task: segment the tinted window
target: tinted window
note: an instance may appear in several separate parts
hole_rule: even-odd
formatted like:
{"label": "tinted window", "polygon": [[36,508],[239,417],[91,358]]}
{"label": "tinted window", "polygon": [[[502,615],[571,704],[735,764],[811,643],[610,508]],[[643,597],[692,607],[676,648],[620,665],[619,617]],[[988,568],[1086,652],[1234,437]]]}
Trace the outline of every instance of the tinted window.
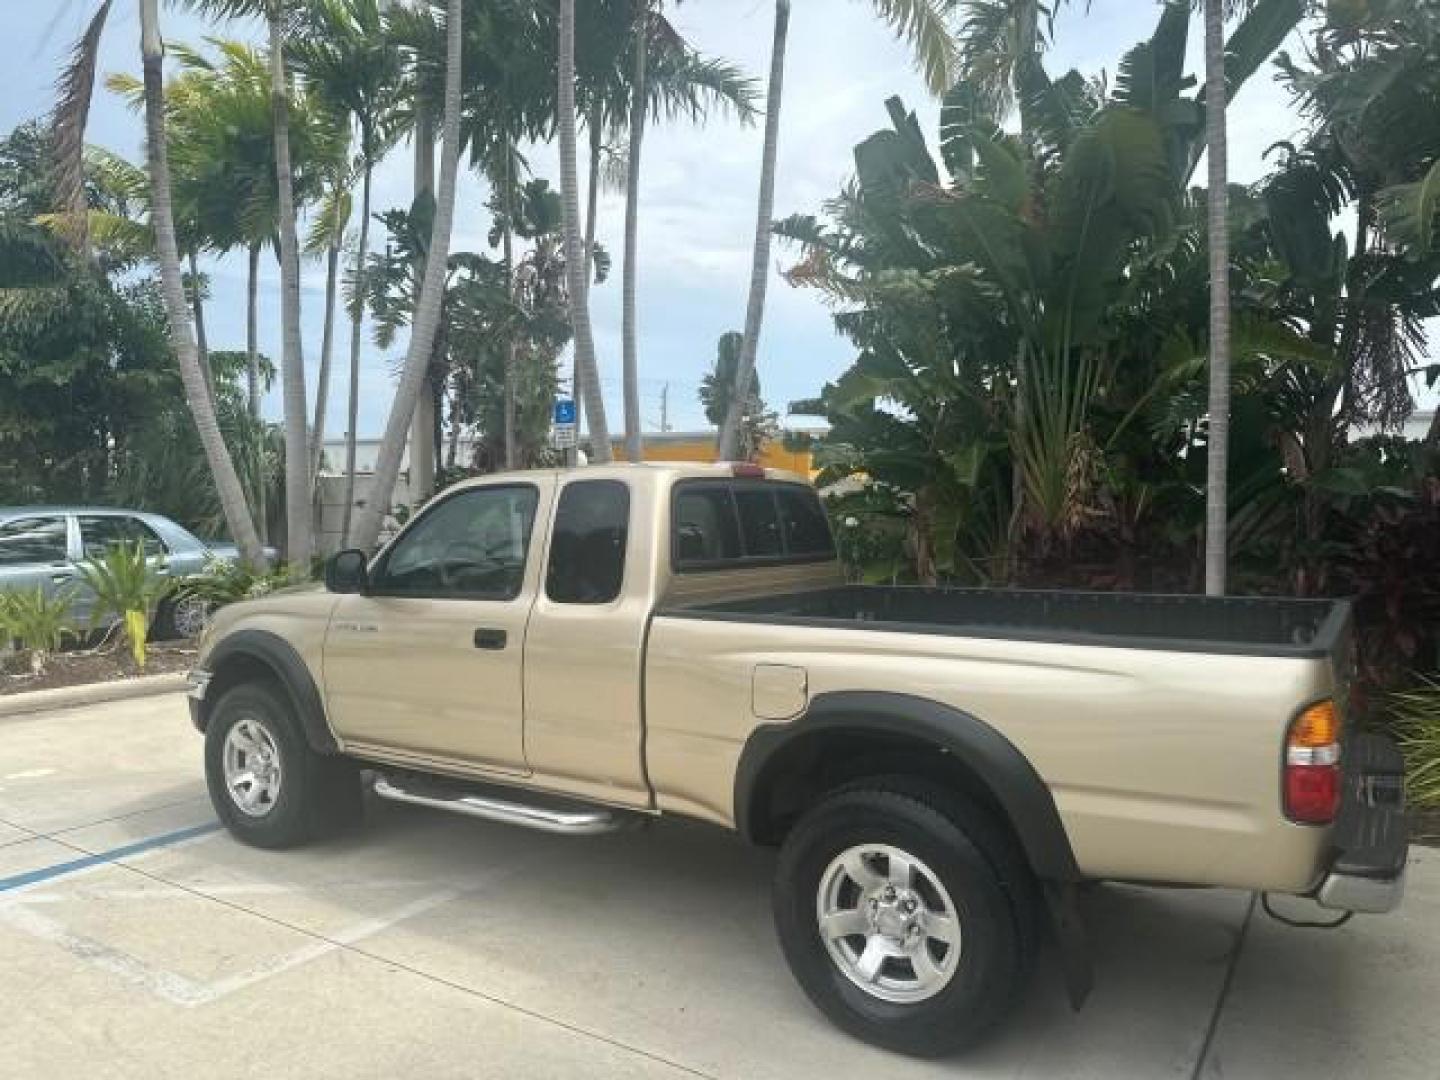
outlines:
{"label": "tinted window", "polygon": [[692,484],[678,487],[673,504],[674,557],[678,563],[703,563],[738,559],[741,555],[739,530],[728,484]]}
{"label": "tinted window", "polygon": [[772,562],[817,561],[835,557],[828,523],[815,490],[802,485],[743,479],[720,481],[683,481],[677,485],[672,498],[672,563],[679,569],[722,568],[727,564],[755,560]]}
{"label": "tinted window", "polygon": [[528,485],[469,489],[447,498],[425,512],[391,549],[375,580],[375,591],[388,594],[511,600],[520,593],[537,502],[537,489]]}
{"label": "tinted window", "polygon": [[817,495],[812,492],[793,487],[780,487],[775,490],[786,553],[794,555],[815,555],[832,553],[833,544],[827,520]]}
{"label": "tinted window", "polygon": [[64,562],[67,558],[67,533],[65,519],[61,517],[33,517],[0,523],[0,566]]}
{"label": "tinted window", "polygon": [[554,601],[565,603],[598,604],[613,601],[621,591],[628,533],[629,491],[623,482],[609,480],[572,482],[563,489],[558,503],[546,579],[547,596]]}
{"label": "tinted window", "polygon": [[124,545],[132,549],[138,543],[142,546],[147,557],[163,555],[167,551],[156,533],[139,519],[122,516],[97,516],[78,517],[81,534],[84,557],[88,559],[102,559],[113,548]]}
{"label": "tinted window", "polygon": [[779,520],[772,490],[767,487],[738,488],[735,493],[745,556],[750,557],[773,557],[783,554]]}

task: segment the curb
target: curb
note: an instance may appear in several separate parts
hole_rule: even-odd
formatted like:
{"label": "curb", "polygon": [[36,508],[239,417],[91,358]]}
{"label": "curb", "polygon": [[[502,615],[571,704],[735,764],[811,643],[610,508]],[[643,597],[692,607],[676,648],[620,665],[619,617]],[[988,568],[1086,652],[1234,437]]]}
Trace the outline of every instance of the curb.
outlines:
{"label": "curb", "polygon": [[69,687],[31,691],[0,697],[0,720],[43,712],[182,691],[187,689],[186,674],[182,672],[114,680]]}

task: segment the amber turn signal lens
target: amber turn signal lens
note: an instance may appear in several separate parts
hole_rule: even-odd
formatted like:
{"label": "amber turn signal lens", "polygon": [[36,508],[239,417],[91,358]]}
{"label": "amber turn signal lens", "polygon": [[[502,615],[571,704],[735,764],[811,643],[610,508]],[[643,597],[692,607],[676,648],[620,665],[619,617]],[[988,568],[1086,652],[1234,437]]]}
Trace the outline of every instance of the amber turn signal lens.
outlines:
{"label": "amber turn signal lens", "polygon": [[1328,700],[1311,706],[1298,716],[1291,725],[1288,741],[1289,747],[1306,748],[1317,748],[1329,746],[1338,742],[1340,725],[1338,713],[1333,702]]}

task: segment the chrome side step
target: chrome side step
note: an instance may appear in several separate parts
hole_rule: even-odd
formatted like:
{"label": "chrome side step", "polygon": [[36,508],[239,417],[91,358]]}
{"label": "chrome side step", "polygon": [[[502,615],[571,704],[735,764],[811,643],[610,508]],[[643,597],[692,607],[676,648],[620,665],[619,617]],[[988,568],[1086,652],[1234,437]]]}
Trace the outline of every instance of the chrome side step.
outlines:
{"label": "chrome side step", "polygon": [[398,778],[382,776],[375,781],[374,790],[377,796],[391,801],[445,810],[487,820],[563,835],[596,835],[617,831],[629,824],[630,815],[625,812],[556,797],[539,795],[531,803],[496,794],[496,789],[483,790],[470,786],[417,783],[403,788]]}

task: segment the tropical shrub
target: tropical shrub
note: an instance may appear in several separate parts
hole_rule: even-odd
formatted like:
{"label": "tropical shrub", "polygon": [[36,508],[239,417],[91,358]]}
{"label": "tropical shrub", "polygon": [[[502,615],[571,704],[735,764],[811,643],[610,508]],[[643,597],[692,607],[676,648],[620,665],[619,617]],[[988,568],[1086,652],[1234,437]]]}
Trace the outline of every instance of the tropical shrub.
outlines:
{"label": "tropical shrub", "polygon": [[285,564],[265,571],[257,571],[236,561],[228,562],[214,560],[207,565],[201,575],[184,583],[178,594],[179,598],[197,598],[204,601],[211,609],[217,609],[236,602],[263,597],[279,588],[294,584],[304,578]]}
{"label": "tropical shrub", "polygon": [[1421,677],[1419,686],[1412,690],[1396,694],[1392,698],[1391,713],[1393,728],[1406,758],[1407,772],[1407,798],[1412,807],[1420,809],[1440,809],[1440,676]]}
{"label": "tropical shrub", "polygon": [[142,545],[115,544],[102,558],[88,560],[77,565],[81,578],[95,597],[91,616],[92,627],[110,619],[118,621],[137,667],[144,669],[150,620],[159,604],[175,588],[174,583],[163,578],[146,558]]}
{"label": "tropical shrub", "polygon": [[48,595],[37,585],[33,590],[0,592],[0,632],[8,639],[19,642],[21,648],[28,653],[31,674],[42,675],[49,656],[60,649],[67,635],[73,632],[72,618],[73,598],[67,590]]}

